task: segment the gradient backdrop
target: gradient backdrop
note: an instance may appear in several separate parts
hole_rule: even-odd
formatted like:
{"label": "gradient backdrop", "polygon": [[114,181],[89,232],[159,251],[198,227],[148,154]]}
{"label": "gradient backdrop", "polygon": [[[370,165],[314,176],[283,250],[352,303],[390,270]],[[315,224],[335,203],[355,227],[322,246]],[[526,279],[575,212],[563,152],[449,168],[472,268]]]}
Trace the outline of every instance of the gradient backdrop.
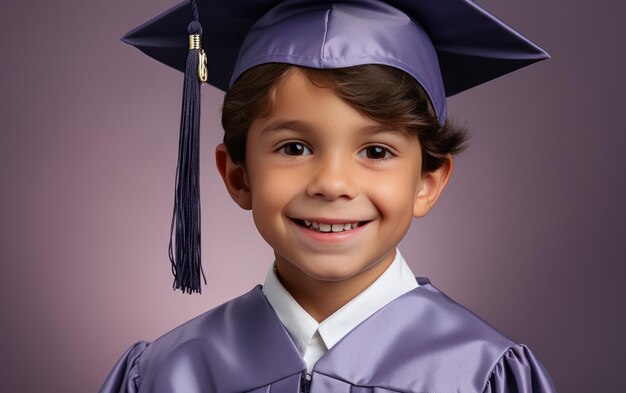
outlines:
{"label": "gradient backdrop", "polygon": [[[174,4],[177,0],[104,1],[54,0],[1,0],[0,5],[0,179],[2,186],[0,212],[1,392],[95,392],[119,356],[134,340],[155,338],[183,322],[261,283],[272,260],[271,251],[256,232],[249,213],[238,209],[228,197],[213,165],[213,149],[222,136],[218,113],[223,93],[204,86],[202,139],[203,261],[210,283],[198,297],[173,292],[167,250],[173,195],[182,75],[155,62],[118,40],[126,31]],[[545,48],[554,57],[450,99],[451,116],[468,124],[475,133],[469,150],[458,158],[452,181],[433,213],[415,222],[400,247],[416,274],[430,277],[434,284],[519,342],[529,344],[552,375],[560,392],[614,392],[623,390],[625,310],[621,285],[625,271],[625,108],[624,1],[506,1],[484,0],[479,2]]]}

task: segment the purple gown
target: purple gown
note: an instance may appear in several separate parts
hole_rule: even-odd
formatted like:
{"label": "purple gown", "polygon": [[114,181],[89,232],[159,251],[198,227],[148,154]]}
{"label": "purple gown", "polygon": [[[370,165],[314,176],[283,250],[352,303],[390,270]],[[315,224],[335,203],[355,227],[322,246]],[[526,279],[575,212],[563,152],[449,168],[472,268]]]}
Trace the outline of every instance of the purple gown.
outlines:
{"label": "purple gown", "polygon": [[136,343],[124,353],[103,384],[100,393],[232,393],[236,392],[273,393],[379,393],[402,392],[425,393],[554,393],[555,389],[546,371],[525,345],[516,344],[477,316],[442,293],[425,278],[417,278],[420,286],[392,301],[356,327],[315,363],[310,381],[306,377],[306,366],[293,342],[258,285],[249,292],[225,303],[183,324],[151,343],[143,342]]}

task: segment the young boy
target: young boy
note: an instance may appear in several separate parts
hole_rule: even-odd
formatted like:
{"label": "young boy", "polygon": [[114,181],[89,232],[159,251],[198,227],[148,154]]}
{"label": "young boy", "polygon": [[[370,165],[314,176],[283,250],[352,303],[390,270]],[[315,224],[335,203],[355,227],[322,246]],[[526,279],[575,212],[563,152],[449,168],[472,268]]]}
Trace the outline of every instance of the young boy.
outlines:
{"label": "young boy", "polygon": [[[216,165],[234,202],[251,211],[260,234],[274,250],[275,260],[263,285],[184,324],[151,343],[138,342],[123,355],[103,385],[101,392],[521,392],[555,392],[549,376],[527,347],[515,343],[445,295],[424,278],[416,278],[396,247],[408,230],[413,217],[422,217],[435,205],[453,170],[452,155],[462,150],[465,132],[445,121],[445,97],[544,57],[545,53],[471,3],[454,0],[386,3],[372,0],[340,2],[292,1],[249,3],[243,11],[232,5],[216,6],[210,26],[220,32],[237,30],[233,23],[255,7],[255,26],[242,28],[246,32],[236,63],[228,60],[208,72],[208,81],[222,88],[221,71],[234,69],[223,107],[224,143],[216,147]],[[189,4],[184,3],[127,35],[126,40],[167,64],[176,65],[151,38],[171,30]],[[186,91],[181,139],[195,140],[198,103],[191,76],[204,75],[203,60],[194,60],[199,46],[193,43],[186,68]],[[199,290],[199,268],[186,252],[191,246],[184,234],[177,234],[173,263],[178,277],[175,286],[189,292]],[[189,34],[199,33],[197,5],[192,4],[194,15]],[[175,220],[186,222],[185,209],[176,210]],[[177,203],[194,194],[186,189]],[[230,40],[222,34],[212,44]],[[508,50],[505,56],[496,56],[499,50]],[[136,40],[152,42],[145,47]],[[181,160],[179,170],[190,160]],[[177,181],[186,175],[179,171]]]}

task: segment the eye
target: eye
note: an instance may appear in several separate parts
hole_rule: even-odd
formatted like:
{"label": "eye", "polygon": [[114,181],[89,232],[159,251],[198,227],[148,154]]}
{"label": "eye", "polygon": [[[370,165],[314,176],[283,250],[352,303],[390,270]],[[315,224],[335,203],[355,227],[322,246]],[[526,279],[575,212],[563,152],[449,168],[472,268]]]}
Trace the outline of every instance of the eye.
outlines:
{"label": "eye", "polygon": [[373,145],[365,148],[360,152],[359,151],[359,156],[369,159],[374,160],[382,160],[390,158],[394,155],[390,151],[390,150],[382,146],[377,145]]}
{"label": "eye", "polygon": [[301,143],[295,142],[291,142],[283,145],[278,149],[279,152],[286,155],[293,156],[310,155],[311,151],[308,147]]}

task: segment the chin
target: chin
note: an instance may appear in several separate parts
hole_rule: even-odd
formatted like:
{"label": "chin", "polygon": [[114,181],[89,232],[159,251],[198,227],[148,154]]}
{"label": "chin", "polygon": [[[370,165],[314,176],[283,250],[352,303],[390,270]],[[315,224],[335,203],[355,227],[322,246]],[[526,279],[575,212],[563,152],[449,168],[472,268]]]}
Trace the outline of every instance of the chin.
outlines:
{"label": "chin", "polygon": [[335,264],[331,263],[324,267],[324,264],[319,264],[308,269],[306,268],[299,268],[302,272],[311,278],[320,281],[337,282],[347,280],[356,276],[367,269],[354,269],[354,267],[349,267],[339,263]]}

